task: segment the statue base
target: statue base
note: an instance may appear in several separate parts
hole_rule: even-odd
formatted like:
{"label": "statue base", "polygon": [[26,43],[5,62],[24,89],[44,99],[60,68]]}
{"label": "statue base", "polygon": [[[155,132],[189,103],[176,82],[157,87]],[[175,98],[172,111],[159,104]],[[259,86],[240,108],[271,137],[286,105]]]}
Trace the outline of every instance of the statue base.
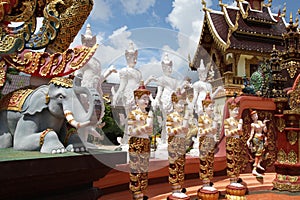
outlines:
{"label": "statue base", "polygon": [[199,199],[204,200],[218,200],[219,198],[219,191],[217,190],[212,190],[204,189],[203,187],[201,188],[197,191],[197,195]]}
{"label": "statue base", "polygon": [[[17,151],[9,148],[7,149],[0,149],[0,180],[1,184],[0,193],[0,199],[42,200],[57,200],[61,199],[68,200],[84,199],[95,200],[99,198],[103,193],[100,189],[93,186],[94,182],[105,176],[117,163],[126,163],[126,155],[122,152],[104,152],[100,150],[94,151],[93,155],[89,153],[74,153],[70,152],[62,154],[43,154],[39,152],[27,151]],[[107,159],[111,160],[111,157],[117,158],[108,166],[99,161],[98,156],[103,160]]]}
{"label": "statue base", "polygon": [[239,186],[235,186],[230,184],[231,185],[226,186],[226,199],[231,200],[246,200],[245,193],[246,195],[247,188],[244,186],[239,184]]}
{"label": "statue base", "polygon": [[190,199],[189,195],[188,197],[184,197],[180,198],[180,197],[173,196],[173,194],[172,194],[168,196],[167,199],[168,200],[190,200]]}
{"label": "statue base", "polygon": [[277,173],[275,178],[272,183],[273,183],[274,189],[282,191],[297,192],[299,192],[300,190],[300,176],[294,175],[295,176],[289,175],[279,174]]}

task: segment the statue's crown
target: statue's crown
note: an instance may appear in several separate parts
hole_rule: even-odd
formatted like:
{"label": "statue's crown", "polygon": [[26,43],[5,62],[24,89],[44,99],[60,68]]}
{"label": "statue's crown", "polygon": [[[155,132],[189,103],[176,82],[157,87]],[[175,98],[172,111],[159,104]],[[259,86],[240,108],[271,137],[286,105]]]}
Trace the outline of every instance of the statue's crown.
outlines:
{"label": "statue's crown", "polygon": [[172,102],[177,103],[178,103],[179,100],[184,100],[186,99],[186,95],[185,91],[184,93],[181,93],[180,88],[177,88],[176,92],[173,92],[171,96],[171,98]]}
{"label": "statue's crown", "polygon": [[151,92],[148,90],[146,88],[144,84],[144,81],[140,81],[140,85],[139,85],[138,89],[134,90],[134,96],[139,98],[143,95],[145,94],[150,95]]}
{"label": "statue's crown", "polygon": [[207,91],[206,96],[204,100],[202,100],[202,103],[203,107],[207,107],[209,104],[213,103],[213,101],[210,96],[210,92],[208,92]]}
{"label": "statue's crown", "polygon": [[56,77],[52,78],[49,82],[50,85],[51,83],[58,86],[61,86],[69,88],[73,87],[73,80],[69,78],[61,77]]}
{"label": "statue's crown", "polygon": [[240,107],[240,102],[239,101],[237,102],[236,103],[235,98],[233,98],[233,100],[228,102],[228,107],[231,111],[232,110],[237,107]]}
{"label": "statue's crown", "polygon": [[169,58],[168,53],[165,53],[164,57],[162,61],[162,64],[169,66],[172,66],[173,64],[173,63]]}

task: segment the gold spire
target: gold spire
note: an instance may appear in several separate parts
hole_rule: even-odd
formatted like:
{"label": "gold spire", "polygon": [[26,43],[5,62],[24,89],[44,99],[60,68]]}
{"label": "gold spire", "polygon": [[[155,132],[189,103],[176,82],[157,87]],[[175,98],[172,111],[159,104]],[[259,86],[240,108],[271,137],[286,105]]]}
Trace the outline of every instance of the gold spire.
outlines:
{"label": "gold spire", "polygon": [[272,0],[268,0],[268,3],[264,6],[268,7],[271,7],[272,5]]}
{"label": "gold spire", "polygon": [[284,6],[282,12],[281,17],[285,17],[286,15],[286,3],[284,3]]}
{"label": "gold spire", "polygon": [[293,24],[293,15],[291,11],[290,14],[290,19],[289,23],[292,24]]}

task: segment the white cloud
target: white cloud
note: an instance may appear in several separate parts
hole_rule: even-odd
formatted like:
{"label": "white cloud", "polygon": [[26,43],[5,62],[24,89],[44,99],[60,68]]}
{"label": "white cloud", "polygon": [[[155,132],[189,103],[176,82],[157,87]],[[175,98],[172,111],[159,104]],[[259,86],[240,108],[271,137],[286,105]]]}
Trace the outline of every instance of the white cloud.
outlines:
{"label": "white cloud", "polygon": [[[192,59],[196,50],[200,37],[203,22],[204,14],[202,10],[202,6],[201,1],[179,0],[174,0],[173,5],[173,9],[166,19],[167,22],[175,29],[179,31],[177,38],[179,47],[176,52],[180,57],[177,58],[174,63],[175,65],[174,69],[179,71],[184,76],[193,76],[192,79],[194,79],[194,73],[190,72],[187,61],[189,53]],[[211,2],[207,1],[207,7],[211,6]]]}
{"label": "white cloud", "polygon": [[155,2],[155,0],[121,0],[121,2],[125,9],[126,13],[131,14],[141,14],[147,11],[150,7],[154,6]]}
{"label": "white cloud", "polygon": [[[131,39],[130,41],[131,32],[127,30],[127,26],[124,26],[116,30],[108,37],[109,39],[105,41],[103,40],[102,39],[101,44],[95,54],[95,57],[99,60],[100,60],[102,67],[102,71],[106,70],[109,66],[113,64],[118,69],[124,67],[126,61],[125,60],[125,50],[129,48],[129,43],[133,41]],[[107,80],[110,82],[118,82],[119,78],[119,77],[118,73],[113,73]],[[97,39],[98,37],[102,38],[104,36],[102,35],[97,35]]]}
{"label": "white cloud", "polygon": [[90,16],[93,20],[97,20],[108,21],[113,15],[112,16],[111,6],[108,2],[107,0],[95,0],[94,3],[93,9]]}

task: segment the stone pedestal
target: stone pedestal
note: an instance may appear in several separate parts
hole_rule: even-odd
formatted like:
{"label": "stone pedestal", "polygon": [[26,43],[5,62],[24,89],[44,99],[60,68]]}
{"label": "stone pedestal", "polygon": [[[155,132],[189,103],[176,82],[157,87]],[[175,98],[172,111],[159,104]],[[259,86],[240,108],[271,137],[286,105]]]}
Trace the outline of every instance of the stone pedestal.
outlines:
{"label": "stone pedestal", "polygon": [[[8,199],[13,200],[17,199],[28,200],[80,200],[84,199],[89,200],[96,200],[102,195],[102,191],[100,189],[93,187],[93,183],[106,175],[110,171],[112,167],[119,163],[126,163],[126,155],[122,152],[96,152],[92,155],[88,153],[78,154],[80,153],[51,154],[44,154],[37,152],[16,151],[10,148],[8,149],[0,149],[0,180],[1,184],[0,193],[0,199]],[[100,162],[95,156],[105,160],[110,159],[112,165],[108,166]]]}

